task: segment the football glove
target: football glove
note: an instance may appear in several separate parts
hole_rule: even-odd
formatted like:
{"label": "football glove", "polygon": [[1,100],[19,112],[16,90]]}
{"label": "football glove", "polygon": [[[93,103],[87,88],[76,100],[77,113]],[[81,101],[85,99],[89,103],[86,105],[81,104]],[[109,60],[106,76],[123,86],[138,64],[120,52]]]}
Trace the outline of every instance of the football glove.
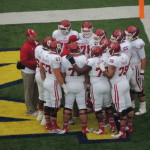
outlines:
{"label": "football glove", "polygon": [[62,84],[62,87],[65,94],[69,93],[68,92],[68,89],[66,85],[67,84]]}
{"label": "football glove", "polygon": [[103,62],[102,61],[99,65],[100,68],[103,73],[105,71],[105,67]]}
{"label": "football glove", "polygon": [[139,78],[140,81],[143,81],[144,79],[144,73],[140,73]]}
{"label": "football glove", "polygon": [[66,56],[66,57],[72,65],[76,64],[75,60],[74,60],[73,56],[69,55]]}

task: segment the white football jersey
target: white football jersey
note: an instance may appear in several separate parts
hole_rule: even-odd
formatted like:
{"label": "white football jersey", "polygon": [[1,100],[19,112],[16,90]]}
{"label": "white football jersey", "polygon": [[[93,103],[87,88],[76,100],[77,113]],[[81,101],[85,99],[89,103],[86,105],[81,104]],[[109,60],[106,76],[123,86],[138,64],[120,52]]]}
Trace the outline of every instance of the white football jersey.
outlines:
{"label": "white football jersey", "polygon": [[85,39],[81,33],[79,33],[79,38],[78,42],[80,47],[80,53],[86,56],[87,58],[89,56],[90,48],[89,44],[90,40],[94,38],[94,33],[90,36],[92,37],[86,38]]}
{"label": "white football jersey", "polygon": [[60,30],[56,30],[52,33],[52,37],[55,37],[57,42],[58,41],[61,43],[68,43],[70,35],[71,36],[72,35],[76,35],[78,39],[78,32],[73,30],[72,29],[68,35],[62,35],[61,31]]}
{"label": "white football jersey", "polygon": [[42,53],[42,57],[41,61],[43,64],[43,66],[45,70],[46,74],[46,78],[51,77],[55,79],[57,78],[55,77],[53,69],[56,68],[60,68],[61,61],[61,57],[57,54]]}
{"label": "white football jersey", "polygon": [[144,48],[145,44],[143,40],[139,38],[135,40],[130,42],[132,47],[132,55],[130,63],[131,67],[135,65],[136,64],[140,64],[141,61],[139,60],[145,58],[146,57],[145,54],[145,49]]}
{"label": "white football jersey", "polygon": [[[66,82],[72,82],[70,81],[77,82],[75,81],[80,82],[84,82],[85,78],[84,79],[84,75],[82,75],[78,76],[77,72],[74,70],[72,65],[69,61],[68,58],[67,60],[65,55],[64,57],[63,55],[62,60],[61,72],[66,73]],[[75,61],[79,68],[82,68],[84,65],[85,67],[86,61],[87,58],[83,55],[79,55],[81,56],[74,57]]]}
{"label": "white football jersey", "polygon": [[126,40],[124,42],[120,44],[121,49],[121,53],[125,53],[128,57],[130,61],[132,53],[132,48],[130,42]]}
{"label": "white football jersey", "polygon": [[45,48],[41,45],[40,45],[36,47],[35,50],[35,58],[37,67],[36,68],[36,73],[41,71],[40,70],[40,68],[39,70],[41,60],[42,56],[41,58],[43,52],[49,53],[47,52],[49,51],[45,51]]}
{"label": "white football jersey", "polygon": [[108,65],[114,66],[116,67],[116,71],[113,77],[110,79],[111,83],[116,83],[122,80],[127,79],[126,75],[128,70],[129,64],[129,59],[127,55],[123,53],[121,54],[119,55],[121,56],[113,56],[108,59]]}
{"label": "white football jersey", "polygon": [[97,83],[99,80],[108,80],[105,76],[104,78],[102,71],[101,71],[99,66],[100,62],[104,62],[104,64],[107,70],[107,65],[108,67],[107,63],[107,59],[106,58],[92,57],[94,58],[89,58],[86,63],[87,65],[92,67],[92,68],[89,72],[90,80],[91,84]]}
{"label": "white football jersey", "polygon": [[89,45],[90,49],[94,46],[99,46],[99,44],[100,40],[94,40],[94,38],[89,41]]}
{"label": "white football jersey", "polygon": [[107,53],[103,53],[102,56],[103,59],[104,57],[107,61],[110,56],[111,58],[111,55],[110,54],[106,52]]}

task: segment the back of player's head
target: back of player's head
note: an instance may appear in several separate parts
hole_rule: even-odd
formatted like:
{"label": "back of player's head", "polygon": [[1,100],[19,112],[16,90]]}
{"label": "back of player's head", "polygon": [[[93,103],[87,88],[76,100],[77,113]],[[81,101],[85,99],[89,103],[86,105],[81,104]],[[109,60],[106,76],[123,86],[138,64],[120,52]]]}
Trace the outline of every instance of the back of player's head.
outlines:
{"label": "back of player's head", "polygon": [[50,45],[50,52],[54,53],[55,54],[61,54],[62,52],[62,48],[61,43],[57,41],[53,41]]}
{"label": "back of player's head", "polygon": [[111,38],[112,43],[113,42],[117,42],[120,43],[124,42],[125,38],[126,38],[125,31],[121,30],[116,30],[112,33]]}
{"label": "back of player's head", "polygon": [[75,42],[79,39],[78,38],[76,35],[71,35],[69,38],[69,39],[68,43]]}
{"label": "back of player's head", "polygon": [[102,55],[103,51],[99,46],[93,46],[91,49],[90,53],[90,57],[98,57]]}
{"label": "back of player's head", "polygon": [[69,44],[68,47],[70,54],[79,54],[80,51],[79,46],[77,42],[73,42]]}
{"label": "back of player's head", "polygon": [[111,56],[116,55],[118,55],[120,51],[120,44],[119,44],[116,42],[111,42],[109,46],[108,47],[109,53]]}
{"label": "back of player's head", "polygon": [[106,31],[102,29],[97,29],[94,33],[94,38],[97,40],[101,41],[102,39],[106,38]]}
{"label": "back of player's head", "polygon": [[53,38],[54,37],[48,37],[44,39],[43,40],[43,46],[48,49],[50,49],[50,44],[57,39]]}
{"label": "back of player's head", "polygon": [[106,38],[102,39],[99,43],[100,46],[103,51],[106,52],[107,49],[111,42],[110,39]]}

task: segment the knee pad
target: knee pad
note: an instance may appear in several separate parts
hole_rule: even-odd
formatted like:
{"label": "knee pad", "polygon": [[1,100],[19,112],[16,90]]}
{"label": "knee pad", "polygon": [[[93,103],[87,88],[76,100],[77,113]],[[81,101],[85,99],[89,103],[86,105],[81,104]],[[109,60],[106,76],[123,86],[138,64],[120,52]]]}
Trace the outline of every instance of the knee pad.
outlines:
{"label": "knee pad", "polygon": [[120,119],[123,120],[123,118],[127,116],[127,113],[125,108],[123,111],[122,109],[122,112],[120,114]]}
{"label": "knee pad", "polygon": [[129,112],[133,111],[133,108],[132,107],[128,107],[126,110],[127,115]]}
{"label": "knee pad", "polygon": [[142,92],[137,92],[138,97],[142,97],[146,95],[145,94],[143,90]]}
{"label": "knee pad", "polygon": [[46,106],[44,108],[44,115],[50,115],[50,107]]}
{"label": "knee pad", "polygon": [[51,117],[55,117],[56,119],[57,116],[58,108],[56,108],[50,107],[50,115]]}

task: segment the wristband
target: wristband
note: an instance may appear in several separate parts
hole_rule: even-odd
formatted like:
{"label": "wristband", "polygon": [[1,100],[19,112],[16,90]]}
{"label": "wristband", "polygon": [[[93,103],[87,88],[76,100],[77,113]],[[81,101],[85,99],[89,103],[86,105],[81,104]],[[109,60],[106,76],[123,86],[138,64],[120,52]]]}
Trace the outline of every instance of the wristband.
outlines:
{"label": "wristband", "polygon": [[144,70],[141,70],[140,73],[143,74],[144,74]]}

